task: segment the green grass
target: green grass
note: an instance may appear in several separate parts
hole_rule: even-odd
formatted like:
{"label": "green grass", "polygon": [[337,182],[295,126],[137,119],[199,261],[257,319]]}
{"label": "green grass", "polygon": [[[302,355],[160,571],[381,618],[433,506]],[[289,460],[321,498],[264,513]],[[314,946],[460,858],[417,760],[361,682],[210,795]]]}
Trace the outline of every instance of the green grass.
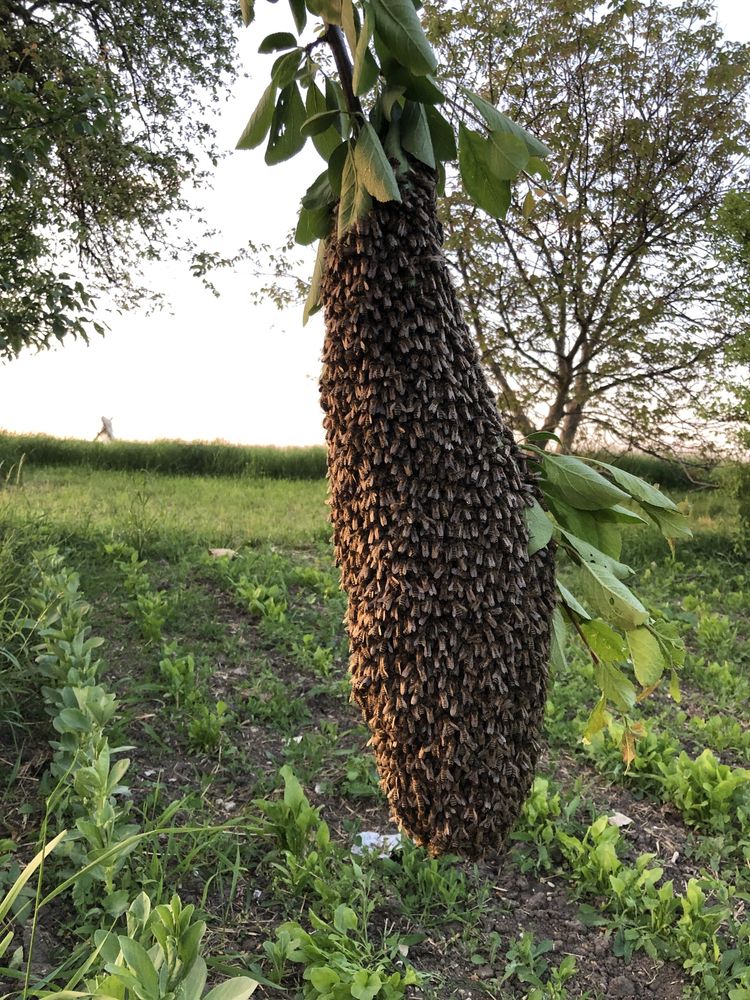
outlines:
{"label": "green grass", "polygon": [[0,522],[26,532],[32,524],[34,537],[79,540],[120,537],[139,549],[150,546],[168,550],[188,545],[233,548],[268,543],[300,548],[327,541],[329,534],[325,505],[326,485],[324,479],[292,482],[279,479],[251,479],[173,476],[80,468],[30,468],[26,470],[23,488],[10,488],[0,493]]}
{"label": "green grass", "polygon": [[[570,644],[567,670],[553,679],[547,720],[547,748],[536,787],[505,858],[474,867],[449,859],[434,861],[409,844],[385,860],[350,853],[360,830],[394,831],[375,777],[368,735],[348,697],[343,597],[331,559],[324,480],[172,475],[72,467],[36,467],[31,463],[21,485],[0,489],[0,888],[0,897],[37,849],[51,783],[48,746],[64,726],[53,727],[33,649],[30,552],[51,543],[60,546],[68,569],[78,572],[93,635],[105,638],[98,682],[118,700],[106,737],[132,761],[116,807],[146,835],[116,871],[117,891],[167,907],[176,892],[207,925],[204,944],[214,978],[237,972],[262,979],[257,996],[297,995],[304,969],[309,997],[335,974],[352,996],[367,995],[387,980],[395,996],[560,1000],[604,997],[617,976],[654,989],[635,996],[674,995],[675,983],[702,1000],[746,1000],[750,989],[750,931],[742,902],[750,895],[750,826],[741,774],[750,743],[750,565],[735,552],[736,501],[722,491],[687,491],[678,497],[689,513],[696,538],[671,552],[654,530],[633,531],[624,556],[638,573],[638,592],[678,622],[688,648],[680,706],[659,692],[638,707],[648,730],[638,762],[628,770],[606,737],[585,748],[579,739],[594,698],[592,667],[579,647]],[[46,947],[69,971],[53,980],[59,987],[87,955],[95,928],[126,930],[117,893],[103,900],[95,882],[64,894],[40,914]],[[80,838],[50,858],[42,883],[45,892],[76,872],[84,841]],[[49,813],[50,835],[85,818],[85,806],[69,791]],[[598,819],[617,809],[635,821],[620,831]],[[210,557],[209,546],[237,549],[235,559]],[[0,967],[25,939],[18,929]],[[718,783],[735,775],[728,798]],[[151,947],[147,928],[134,930]],[[131,549],[140,568],[128,570]]]}

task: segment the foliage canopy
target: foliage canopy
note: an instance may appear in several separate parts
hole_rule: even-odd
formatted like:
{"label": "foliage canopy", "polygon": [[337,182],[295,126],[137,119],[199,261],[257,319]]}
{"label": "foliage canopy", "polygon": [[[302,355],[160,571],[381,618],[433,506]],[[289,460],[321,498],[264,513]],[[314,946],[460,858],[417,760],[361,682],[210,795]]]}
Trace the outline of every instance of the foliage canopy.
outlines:
{"label": "foliage canopy", "polygon": [[93,296],[102,286],[113,290],[123,304],[132,304],[144,295],[132,273],[138,261],[174,252],[169,233],[170,214],[183,207],[186,182],[200,182],[213,150],[207,111],[232,73],[234,44],[229,7],[221,0],[205,0],[199,5],[140,0],[124,5],[105,0],[80,3],[75,0],[0,0],[0,358],[12,358],[25,346],[41,349],[68,335],[85,337],[100,327],[93,317]]}
{"label": "foliage canopy", "polygon": [[508,217],[501,225],[455,187],[445,201],[442,214],[459,288],[483,358],[498,391],[499,405],[523,434],[538,429],[556,432],[567,450],[581,433],[646,448],[662,446],[665,437],[693,439],[703,431],[705,395],[716,395],[721,352],[747,330],[747,315],[726,312],[724,297],[733,280],[730,262],[714,253],[713,220],[728,186],[744,187],[750,131],[745,112],[750,89],[750,47],[724,40],[711,2],[644,0],[603,5],[586,0],[534,0],[521,4],[481,2],[459,6],[441,2],[431,5],[428,23],[444,63],[444,89],[451,96],[470,84],[492,99],[502,93],[512,117],[522,122],[550,146],[553,176],[546,193],[533,183],[514,190]]}

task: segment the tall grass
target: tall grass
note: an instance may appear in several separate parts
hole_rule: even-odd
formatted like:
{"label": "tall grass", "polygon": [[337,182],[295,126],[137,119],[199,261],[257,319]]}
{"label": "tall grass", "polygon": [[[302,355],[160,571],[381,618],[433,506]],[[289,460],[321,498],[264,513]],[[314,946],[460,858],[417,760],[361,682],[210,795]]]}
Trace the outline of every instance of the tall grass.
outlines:
{"label": "tall grass", "polygon": [[[172,475],[184,475],[308,480],[321,479],[326,475],[326,450],[324,446],[290,447],[233,445],[220,442],[189,442],[165,440],[150,442],[117,441],[106,443],[39,435],[19,435],[0,433],[0,469],[11,469],[26,455],[26,463],[33,467],[83,467],[96,470],[140,471]],[[683,462],[677,455],[672,461],[634,452],[590,452],[587,457],[603,459],[666,489],[687,490],[712,479],[713,470],[707,466],[696,466],[693,460]]]}
{"label": "tall grass", "polygon": [[109,443],[57,438],[49,436],[0,434],[0,463],[4,462],[6,468],[16,463],[26,454],[26,464],[35,467],[65,466],[137,472],[141,471],[175,475],[232,476],[279,479],[320,479],[326,475],[326,449],[322,446],[301,447],[241,446],[217,442],[188,442],[163,440],[152,442],[117,441]]}

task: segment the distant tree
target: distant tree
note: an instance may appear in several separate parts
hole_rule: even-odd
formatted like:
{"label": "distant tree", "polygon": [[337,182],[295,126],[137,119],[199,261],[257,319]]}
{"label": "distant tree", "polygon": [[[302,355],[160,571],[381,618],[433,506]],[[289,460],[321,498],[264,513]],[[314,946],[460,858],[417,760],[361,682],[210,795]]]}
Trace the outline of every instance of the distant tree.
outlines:
{"label": "distant tree", "polygon": [[603,4],[589,0],[483,0],[462,6],[438,0],[430,5],[429,28],[442,53],[449,96],[460,97],[461,86],[472,86],[493,102],[501,95],[508,114],[535,132],[552,150],[546,196],[535,179],[514,189],[511,209],[503,223],[482,211],[455,186],[441,204],[441,216],[461,300],[503,413],[518,431],[546,430],[558,434],[566,451],[580,440],[613,440],[631,447],[656,448],[701,436],[701,404],[717,391],[717,368],[724,349],[743,333],[748,319],[726,313],[725,295],[733,270],[713,253],[711,222],[729,186],[745,187],[750,129],[746,115],[750,78],[750,48],[723,40],[711,2],[639,0]]}
{"label": "distant tree", "polygon": [[706,401],[705,409],[708,419],[725,422],[726,428],[737,431],[740,444],[746,449],[750,449],[750,190],[727,192],[717,213],[712,230],[714,238],[714,254],[722,263],[730,278],[724,289],[728,323],[741,329],[741,334],[728,341],[724,352],[722,377],[720,381],[723,392],[719,399],[712,398]]}
{"label": "distant tree", "polygon": [[221,0],[202,0],[197,4],[148,0],[120,3],[109,0],[0,0],[0,358],[12,358],[25,346],[40,348],[68,336],[83,336],[100,327],[94,316],[93,294],[105,286],[130,305],[144,294],[133,274],[139,261],[175,251],[170,233],[170,214],[183,207],[185,184],[200,182],[214,152],[208,110],[232,74],[235,37],[230,27],[235,11]]}

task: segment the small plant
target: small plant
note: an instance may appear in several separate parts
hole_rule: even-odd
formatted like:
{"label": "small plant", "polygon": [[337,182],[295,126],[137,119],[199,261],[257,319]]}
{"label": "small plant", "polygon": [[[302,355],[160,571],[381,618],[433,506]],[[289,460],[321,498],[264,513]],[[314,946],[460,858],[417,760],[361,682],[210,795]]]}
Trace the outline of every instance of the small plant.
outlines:
{"label": "small plant", "polygon": [[247,608],[250,613],[261,619],[266,619],[278,624],[286,622],[287,599],[285,590],[279,585],[268,585],[243,575],[235,583],[236,592]]}
{"label": "small plant", "polygon": [[684,752],[663,767],[663,795],[681,810],[685,822],[719,832],[732,828],[745,829],[750,815],[750,769],[730,767],[720,763],[710,749],[706,749],[697,759],[693,760]]}
{"label": "small plant", "polygon": [[695,738],[703,746],[718,752],[729,750],[750,754],[750,729],[746,729],[735,719],[723,714],[717,714],[706,718],[695,716],[689,719],[687,723]]}
{"label": "small plant", "polygon": [[96,965],[102,970],[87,981],[87,992],[78,996],[114,996],[121,1000],[160,1000],[175,997],[185,1000],[247,1000],[259,984],[246,976],[227,980],[205,993],[207,965],[199,950],[206,930],[205,922],[196,918],[194,905],[184,906],[177,895],[173,896],[170,903],[151,908],[151,900],[142,892],[131,904],[127,912],[128,933],[124,935],[102,930],[94,935]]}
{"label": "small plant", "polygon": [[202,702],[195,702],[192,707],[192,716],[188,725],[188,736],[191,747],[204,752],[211,752],[216,750],[220,744],[223,730],[231,717],[226,702],[219,700],[213,706]]}
{"label": "small plant", "polygon": [[553,866],[553,856],[557,843],[558,824],[568,824],[577,811],[580,801],[578,795],[562,806],[559,790],[551,792],[549,779],[537,776],[534,781],[531,792],[525,803],[519,820],[511,835],[513,841],[527,845],[519,859],[521,870],[549,871]]}
{"label": "small plant", "polygon": [[662,867],[649,867],[655,855],[645,854],[638,858],[634,867],[622,867],[610,879],[611,895],[607,902],[607,908],[613,915],[610,925],[615,929],[613,948],[615,954],[629,961],[634,951],[643,950],[653,959],[668,953],[668,936],[679,908],[679,899],[675,894],[672,880],[656,887],[663,874]]}
{"label": "small plant", "polygon": [[257,800],[256,804],[263,814],[260,835],[271,841],[274,850],[283,853],[288,852],[298,859],[304,858],[309,851],[320,847],[323,842],[327,845],[330,841],[327,824],[320,818],[319,810],[311,806],[299,782],[290,767],[284,765],[279,772],[284,784],[283,798],[271,800]]}
{"label": "small plant", "polygon": [[524,932],[519,939],[509,949],[506,955],[506,967],[500,982],[506,982],[514,979],[523,984],[532,987],[526,995],[526,1000],[566,1000],[565,984],[577,972],[574,956],[566,956],[558,966],[551,967],[545,956],[553,950],[553,942],[545,939],[537,944],[532,933]]}
{"label": "small plant", "polygon": [[164,591],[154,591],[145,568],[147,562],[139,557],[140,550],[123,543],[112,543],[104,546],[105,552],[114,557],[115,564],[123,576],[123,585],[129,599],[125,607],[138,624],[144,639],[149,643],[157,643],[161,641],[163,627],[167,620],[171,611],[171,604]]}
{"label": "small plant", "polygon": [[157,643],[161,641],[162,635],[162,629],[167,620],[170,610],[170,603],[164,593],[160,591],[141,591],[127,605],[128,609],[138,623],[143,638],[149,643]]}
{"label": "small plant", "polygon": [[397,1000],[405,996],[406,987],[420,984],[419,976],[412,968],[394,969],[395,962],[402,966],[403,961],[398,939],[378,948],[368,939],[367,930],[351,907],[341,904],[336,909],[330,922],[323,920],[310,910],[309,917],[313,929],[309,933],[298,922],[287,922],[277,929],[276,974],[279,978],[285,964],[279,965],[279,956],[283,955],[283,963],[299,964],[303,969],[303,996],[309,1000]]}
{"label": "small plant", "polygon": [[370,754],[359,754],[344,750],[335,752],[345,758],[345,766],[342,780],[339,787],[344,796],[354,799],[365,799],[383,796],[375,763],[374,757]]}
{"label": "small plant", "polygon": [[490,894],[489,885],[472,883],[458,866],[456,857],[447,854],[437,858],[429,857],[423,848],[415,846],[411,841],[404,840],[402,848],[395,857],[382,859],[380,863],[393,889],[398,893],[404,913],[425,927],[439,926],[451,921],[472,925],[477,921]]}
{"label": "small plant", "polygon": [[304,633],[300,641],[292,642],[291,651],[293,656],[300,665],[314,673],[325,678],[329,677],[332,672],[335,654],[331,648],[319,644],[315,636],[311,633]]}
{"label": "small plant", "polygon": [[618,856],[618,847],[620,839],[619,829],[611,824],[605,815],[595,820],[586,831],[582,840],[559,829],[557,835],[560,848],[568,863],[578,891],[608,894],[610,887],[610,877],[618,872],[622,864]]}
{"label": "small plant", "polygon": [[159,662],[159,671],[162,678],[167,682],[168,690],[178,708],[185,705],[196,693],[196,670],[195,659],[192,653],[181,654],[176,643],[163,644],[162,656]]}

